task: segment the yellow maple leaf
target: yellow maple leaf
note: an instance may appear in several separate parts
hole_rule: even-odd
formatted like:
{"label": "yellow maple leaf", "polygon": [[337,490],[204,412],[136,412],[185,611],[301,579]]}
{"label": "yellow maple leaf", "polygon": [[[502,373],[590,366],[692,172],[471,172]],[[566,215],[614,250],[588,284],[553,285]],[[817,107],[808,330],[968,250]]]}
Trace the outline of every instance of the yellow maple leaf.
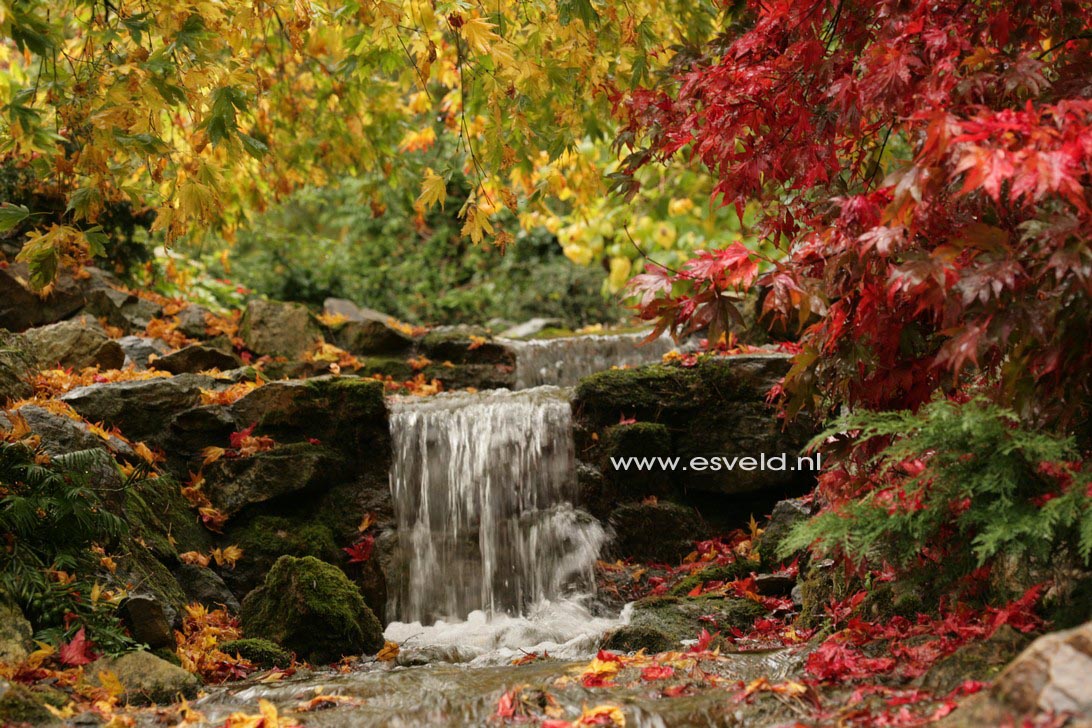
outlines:
{"label": "yellow maple leaf", "polygon": [[206,568],[210,562],[210,558],[207,556],[196,551],[187,551],[189,552],[179,553],[179,559],[186,564],[195,564]]}
{"label": "yellow maple leaf", "polygon": [[390,641],[386,641],[382,649],[376,654],[376,660],[383,662],[389,662],[395,660],[398,656],[400,651],[400,647],[397,643]]}
{"label": "yellow maple leaf", "polygon": [[465,20],[461,28],[461,33],[471,48],[480,53],[489,53],[494,43],[501,39],[493,30],[496,25],[480,18]]}
{"label": "yellow maple leaf", "polygon": [[229,545],[222,549],[218,548],[214,549],[210,552],[218,565],[226,565],[231,568],[234,568],[235,564],[243,556],[243,550],[236,545]]}
{"label": "yellow maple leaf", "polygon": [[466,211],[466,216],[464,225],[461,231],[464,236],[469,236],[475,244],[479,244],[483,241],[485,234],[494,235],[494,229],[487,215],[479,207],[469,207]]}
{"label": "yellow maple leaf", "polygon": [[431,168],[426,168],[421,187],[421,192],[414,206],[420,211],[426,211],[432,208],[438,202],[443,209],[446,201],[446,180],[441,176],[435,173]]}

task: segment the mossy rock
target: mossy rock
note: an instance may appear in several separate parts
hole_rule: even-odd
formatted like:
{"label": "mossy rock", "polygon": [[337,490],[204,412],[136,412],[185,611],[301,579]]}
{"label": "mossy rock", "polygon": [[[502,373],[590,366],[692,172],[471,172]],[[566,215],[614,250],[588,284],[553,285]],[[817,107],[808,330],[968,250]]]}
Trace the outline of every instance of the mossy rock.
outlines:
{"label": "mossy rock", "polygon": [[249,661],[262,669],[279,668],[285,668],[291,665],[292,655],[272,641],[258,638],[245,638],[224,643],[219,646],[220,650],[229,655],[237,655]]}
{"label": "mossy rock", "polygon": [[1054,598],[1046,605],[1048,618],[1051,623],[1052,629],[1060,630],[1073,628],[1092,620],[1092,576],[1086,576],[1070,584],[1068,589]]}
{"label": "mossy rock", "polygon": [[363,377],[370,377],[377,374],[391,377],[397,381],[404,381],[413,378],[417,372],[413,368],[405,357],[375,356],[370,356],[363,359],[363,366],[357,373]]}
{"label": "mossy rock", "polygon": [[812,561],[801,575],[799,583],[802,605],[795,623],[804,628],[815,628],[821,626],[826,619],[826,606],[835,601],[840,601],[849,597],[853,587],[845,577],[844,570],[833,568],[833,560]]}
{"label": "mossy rock", "polygon": [[243,550],[244,558],[240,560],[233,571],[224,572],[225,580],[238,593],[243,594],[260,585],[275,562],[282,556],[306,557],[311,556],[326,562],[337,562],[341,556],[331,529],[325,523],[312,521],[298,522],[285,517],[262,515],[253,518],[237,529],[231,529],[229,539]]}
{"label": "mossy rock", "polygon": [[132,537],[141,538],[151,551],[158,559],[176,563],[179,552],[204,551],[211,547],[212,540],[207,530],[200,525],[193,510],[182,496],[177,482],[168,476],[140,481],[126,490],[124,508]]}
{"label": "mossy rock", "polygon": [[270,640],[316,664],[333,662],[344,656],[377,653],[384,645],[382,626],[362,597],[358,588],[336,567],[312,557],[297,558],[283,555],[274,565],[266,577],[264,584],[247,595],[242,604],[241,621],[245,633],[251,636]]}
{"label": "mossy rock", "polygon": [[178,666],[150,652],[140,650],[115,657],[103,657],[86,667],[84,674],[90,685],[99,685],[99,675],[104,672],[113,673],[124,689],[124,699],[133,704],[158,704],[176,702],[180,697],[191,698],[196,695],[200,683],[197,677]]}
{"label": "mossy rock", "polygon": [[[604,434],[603,464],[608,467],[612,458],[649,457],[668,457],[673,454],[670,430],[663,424],[651,422],[635,422],[609,427]],[[638,498],[649,495],[664,496],[670,492],[672,481],[670,472],[658,469],[644,471],[634,470],[617,473],[615,479],[621,482],[622,490],[621,497]]]}
{"label": "mossy rock", "polygon": [[693,572],[672,586],[668,593],[673,596],[685,596],[697,586],[711,582],[728,582],[747,577],[751,572],[757,570],[758,564],[743,560],[738,560],[724,564],[711,564]]}
{"label": "mossy rock", "polygon": [[642,649],[651,654],[655,654],[668,651],[678,646],[677,642],[664,632],[649,626],[625,625],[609,633],[601,644],[602,649],[624,652],[635,652]]}
{"label": "mossy rock", "polygon": [[60,723],[45,706],[42,698],[26,687],[21,685],[8,685],[0,698],[0,725],[9,726],[32,725],[30,726],[55,725]]}
{"label": "mossy rock", "polygon": [[[735,628],[745,631],[751,627],[755,620],[768,614],[765,608],[752,600],[714,596],[703,596],[691,598],[664,596],[645,598],[634,603],[631,626],[652,628],[666,635],[674,641],[697,638],[703,628],[709,631],[727,631]],[[710,617],[713,623],[701,618]]]}
{"label": "mossy rock", "polygon": [[693,508],[665,501],[622,504],[611,513],[608,520],[616,532],[616,536],[613,548],[623,557],[645,562],[676,564],[693,550],[693,542],[703,537],[705,527],[699,515]]}

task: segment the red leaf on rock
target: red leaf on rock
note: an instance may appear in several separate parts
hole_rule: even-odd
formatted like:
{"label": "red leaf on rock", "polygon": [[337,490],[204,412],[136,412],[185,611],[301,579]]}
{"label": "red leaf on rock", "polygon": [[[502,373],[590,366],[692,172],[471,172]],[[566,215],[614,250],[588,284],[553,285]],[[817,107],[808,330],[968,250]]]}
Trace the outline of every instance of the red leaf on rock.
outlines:
{"label": "red leaf on rock", "polygon": [[59,657],[62,663],[72,666],[86,665],[97,659],[97,655],[92,651],[93,643],[86,639],[85,629],[81,627],[70,641],[62,645],[59,650]]}

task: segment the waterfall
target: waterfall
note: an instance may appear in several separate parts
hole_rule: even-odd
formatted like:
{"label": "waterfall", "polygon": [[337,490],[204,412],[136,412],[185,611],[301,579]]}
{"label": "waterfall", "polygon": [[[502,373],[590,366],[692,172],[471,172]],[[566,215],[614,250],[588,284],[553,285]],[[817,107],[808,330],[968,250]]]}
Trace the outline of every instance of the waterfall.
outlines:
{"label": "waterfall", "polygon": [[594,563],[606,535],[599,522],[573,507],[576,491],[570,405],[567,392],[552,386],[519,391],[453,392],[426,398],[402,397],[391,401],[391,428],[394,456],[390,478],[399,537],[390,614],[405,622],[430,623],[439,619],[461,619],[478,610],[491,614],[520,615],[536,603],[594,589]]}
{"label": "waterfall", "polygon": [[618,366],[630,366],[658,362],[674,345],[670,337],[662,336],[643,345],[647,332],[619,334],[585,335],[551,339],[507,340],[503,343],[514,349],[516,354],[516,385],[519,389],[543,385],[574,386],[584,376]]}

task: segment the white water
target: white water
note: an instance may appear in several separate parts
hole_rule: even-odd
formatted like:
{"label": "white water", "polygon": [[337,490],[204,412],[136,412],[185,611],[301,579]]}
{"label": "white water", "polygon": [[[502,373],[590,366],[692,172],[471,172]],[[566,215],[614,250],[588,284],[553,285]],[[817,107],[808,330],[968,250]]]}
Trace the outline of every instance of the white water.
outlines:
{"label": "white water", "polygon": [[675,348],[672,340],[666,335],[647,343],[642,343],[649,332],[623,334],[585,335],[550,339],[504,340],[504,344],[516,351],[516,386],[520,389],[544,385],[575,386],[582,377],[614,367],[631,366],[659,362],[664,354]]}
{"label": "white water", "polygon": [[552,386],[520,391],[456,392],[425,398],[397,398],[391,401],[391,429],[394,452],[391,481],[399,537],[388,613],[400,621],[388,626],[387,638],[402,642],[414,636],[416,646],[463,650],[445,659],[471,659],[500,650],[550,645],[556,650],[597,637],[615,621],[594,619],[581,602],[594,591],[594,564],[607,534],[598,522],[572,505],[576,493],[569,393]]}

